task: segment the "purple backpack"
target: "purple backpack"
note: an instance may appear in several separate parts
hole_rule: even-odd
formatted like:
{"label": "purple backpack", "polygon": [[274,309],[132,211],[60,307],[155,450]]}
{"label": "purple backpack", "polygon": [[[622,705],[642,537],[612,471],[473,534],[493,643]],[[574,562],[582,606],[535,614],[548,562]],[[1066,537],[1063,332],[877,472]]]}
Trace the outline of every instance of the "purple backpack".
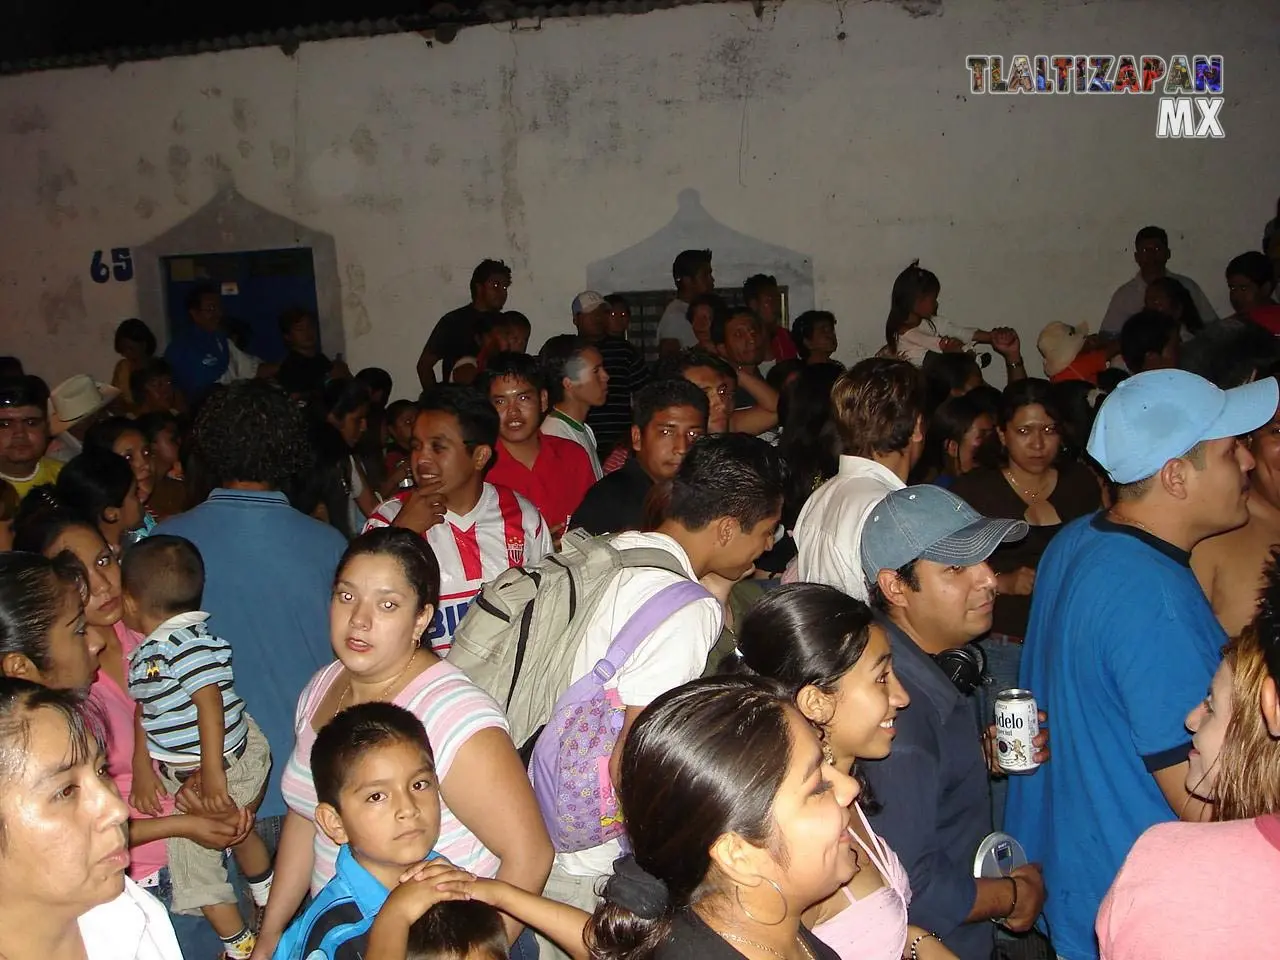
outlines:
{"label": "purple backpack", "polygon": [[683,580],[665,587],[643,604],[624,625],[593,669],[566,689],[557,701],[532,753],[530,775],[540,810],[556,852],[575,852],[600,845],[625,833],[625,825],[617,804],[608,765],[625,719],[625,708],[614,690],[606,690],[604,686],[652,632],[680,609],[712,595],[696,581]]}

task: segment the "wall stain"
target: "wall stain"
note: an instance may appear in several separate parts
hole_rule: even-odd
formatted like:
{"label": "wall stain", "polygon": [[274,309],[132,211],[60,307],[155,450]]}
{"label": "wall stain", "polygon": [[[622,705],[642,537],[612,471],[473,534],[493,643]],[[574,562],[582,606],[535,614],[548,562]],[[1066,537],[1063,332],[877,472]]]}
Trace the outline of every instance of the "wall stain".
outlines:
{"label": "wall stain", "polygon": [[292,153],[291,148],[287,145],[272,141],[271,145],[272,163],[276,169],[283,169],[289,164]]}
{"label": "wall stain", "polygon": [[484,82],[466,84],[459,81],[453,81],[450,86],[450,95],[447,104],[453,116],[460,118],[472,118],[475,114],[484,112],[490,109],[487,87]]}
{"label": "wall stain", "polygon": [[212,175],[216,184],[221,188],[232,184],[232,177],[231,168],[221,153],[217,152],[204,156],[203,165]]}
{"label": "wall stain", "polygon": [[77,209],[65,200],[66,192],[77,185],[77,179],[74,170],[65,164],[55,163],[47,151],[39,150],[37,158],[37,172],[36,199],[49,221],[55,225],[66,219],[75,219],[78,215]]}
{"label": "wall stain", "polygon": [[154,177],[156,170],[155,165],[145,157],[139,157],[136,168],[138,176],[149,178]]}
{"label": "wall stain", "polygon": [[920,18],[932,16],[941,16],[943,12],[943,0],[881,0],[881,1],[900,8],[913,18]]}
{"label": "wall stain", "polygon": [[389,91],[384,87],[380,85],[375,90],[373,94],[373,111],[378,114],[391,113],[395,113],[395,100]]}
{"label": "wall stain", "polygon": [[515,94],[516,68],[500,66],[500,152],[501,209],[508,249],[513,252],[513,259],[517,265],[523,266],[527,258],[527,231],[525,217],[525,203],[519,181],[519,146],[521,130],[521,117]]}
{"label": "wall stain", "polygon": [[180,111],[174,118],[171,125],[172,132],[176,135],[183,135],[186,131],[186,124],[183,113]]}
{"label": "wall stain", "polygon": [[232,120],[236,130],[242,134],[246,133],[253,124],[255,119],[251,106],[247,98],[237,97],[232,100]]}
{"label": "wall stain", "polygon": [[352,204],[368,211],[383,214],[397,213],[403,209],[404,203],[403,198],[392,196],[385,196],[368,193],[353,195],[349,199]]}
{"label": "wall stain", "polygon": [[60,292],[46,290],[41,294],[39,312],[43,327],[48,334],[55,336],[64,325],[71,329],[77,329],[88,318],[84,302],[81,277],[77,274],[73,276],[65,288]]}
{"label": "wall stain", "polygon": [[201,93],[206,97],[211,98],[221,98],[222,94],[222,90],[216,86],[201,89]]}
{"label": "wall stain", "polygon": [[350,146],[353,153],[365,164],[369,166],[375,165],[378,157],[378,144],[367,126],[361,123],[353,132],[350,138]]}
{"label": "wall stain", "polygon": [[175,186],[183,186],[188,180],[191,157],[190,151],[182,145],[174,144],[169,147],[167,165],[168,175]]}
{"label": "wall stain", "polygon": [[242,158],[248,159],[253,152],[254,146],[252,142],[246,139],[240,139],[237,144],[237,150]]}
{"label": "wall stain", "polygon": [[756,43],[757,36],[767,31],[768,27],[760,27],[740,36],[727,37],[709,51],[708,56],[698,64],[697,82],[700,100],[720,102],[750,98],[763,92],[783,93],[790,74],[785,65],[779,64],[769,69],[764,68],[762,50]]}
{"label": "wall stain", "polygon": [[484,155],[477,159],[464,159],[462,165],[468,180],[462,185],[462,194],[469,207],[476,210],[487,210],[492,208],[495,203],[493,184],[494,168],[488,155]]}
{"label": "wall stain", "polygon": [[551,73],[544,79],[542,95],[548,121],[551,126],[566,132],[570,126],[569,101],[572,93],[580,78],[576,78],[572,81],[562,75]]}
{"label": "wall stain", "polygon": [[151,219],[157,208],[157,203],[152,198],[145,196],[140,196],[134,206],[134,212],[142,219]]}
{"label": "wall stain", "polygon": [[10,133],[18,135],[26,135],[32,133],[43,132],[50,129],[50,122],[47,116],[39,105],[31,105],[20,108],[11,118],[8,127]]}
{"label": "wall stain", "polygon": [[443,148],[437,143],[433,143],[428,149],[424,157],[426,164],[433,167],[438,165],[445,156]]}
{"label": "wall stain", "polygon": [[366,289],[366,278],[362,267],[357,262],[346,265],[346,279],[343,303],[346,314],[352,324],[354,338],[365,336],[373,330],[368,312],[363,300]]}

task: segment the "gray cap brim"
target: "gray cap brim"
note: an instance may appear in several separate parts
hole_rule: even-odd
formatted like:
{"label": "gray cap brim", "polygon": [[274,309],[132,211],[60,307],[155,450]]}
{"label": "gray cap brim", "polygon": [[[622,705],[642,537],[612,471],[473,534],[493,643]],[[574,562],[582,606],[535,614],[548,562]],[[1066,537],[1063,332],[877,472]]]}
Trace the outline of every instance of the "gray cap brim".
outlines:
{"label": "gray cap brim", "polygon": [[1000,544],[1022,540],[1029,533],[1029,525],[1025,521],[1009,519],[983,518],[957,532],[936,542],[920,553],[920,559],[951,566],[967,567],[986,561]]}

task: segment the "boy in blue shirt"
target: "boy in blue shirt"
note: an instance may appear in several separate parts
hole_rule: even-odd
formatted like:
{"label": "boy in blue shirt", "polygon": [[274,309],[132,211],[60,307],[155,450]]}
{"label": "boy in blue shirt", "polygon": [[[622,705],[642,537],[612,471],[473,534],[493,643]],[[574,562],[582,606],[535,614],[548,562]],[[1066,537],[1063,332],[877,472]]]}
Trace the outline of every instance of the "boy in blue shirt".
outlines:
{"label": "boy in blue shirt", "polygon": [[[374,920],[403,875],[424,860],[438,858],[433,852],[440,828],[440,799],[432,749],[422,722],[407,709],[373,700],[343,710],[318,732],[311,754],[311,767],[317,796],[316,825],[340,846],[335,875],[280,938],[273,960],[342,960],[364,956]],[[431,867],[433,886],[428,901],[467,900],[466,887],[474,877],[443,862]]]}

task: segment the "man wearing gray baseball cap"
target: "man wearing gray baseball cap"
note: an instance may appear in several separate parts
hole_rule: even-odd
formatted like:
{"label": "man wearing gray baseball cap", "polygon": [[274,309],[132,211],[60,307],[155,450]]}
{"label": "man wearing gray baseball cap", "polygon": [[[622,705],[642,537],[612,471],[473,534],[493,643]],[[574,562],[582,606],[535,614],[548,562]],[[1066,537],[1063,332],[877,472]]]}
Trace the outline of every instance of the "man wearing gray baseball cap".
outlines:
{"label": "man wearing gray baseball cap", "polygon": [[[988,960],[993,949],[992,919],[1016,931],[1028,930],[1039,914],[1045,893],[1038,866],[1020,867],[1011,879],[973,879],[973,858],[981,841],[991,830],[992,816],[987,766],[972,692],[981,681],[981,665],[970,643],[991,629],[997,578],[986,561],[1001,543],[1022,539],[1029,529],[1023,520],[985,518],[947,490],[927,484],[889,492],[872,510],[863,528],[860,547],[862,569],[879,622],[890,638],[896,672],[913,704],[897,716],[895,746],[887,759],[858,764],[882,809],[874,815],[874,827],[907,866],[912,886],[910,922],[937,933],[962,960]],[[1045,760],[1044,735],[1036,741],[1038,760]]]}
{"label": "man wearing gray baseball cap", "polygon": [[1163,821],[1200,818],[1205,810],[1186,785],[1190,739],[1183,720],[1208,689],[1226,639],[1189,565],[1190,550],[1202,540],[1247,522],[1248,471],[1255,465],[1246,445],[1236,439],[1270,420],[1277,410],[1277,382],[1271,378],[1226,391],[1185,370],[1158,370],[1139,374],[1121,383],[1100,408],[1086,449],[1115,485],[1112,509],[1070,523],[1053,539],[1038,568],[1019,681],[1054,718],[1055,760],[1034,776],[1012,778],[1004,825],[1043,866],[1049,893],[1045,908],[1059,956],[1073,960],[1098,957],[1093,925],[1100,903],[1130,848],[1144,830]]}

